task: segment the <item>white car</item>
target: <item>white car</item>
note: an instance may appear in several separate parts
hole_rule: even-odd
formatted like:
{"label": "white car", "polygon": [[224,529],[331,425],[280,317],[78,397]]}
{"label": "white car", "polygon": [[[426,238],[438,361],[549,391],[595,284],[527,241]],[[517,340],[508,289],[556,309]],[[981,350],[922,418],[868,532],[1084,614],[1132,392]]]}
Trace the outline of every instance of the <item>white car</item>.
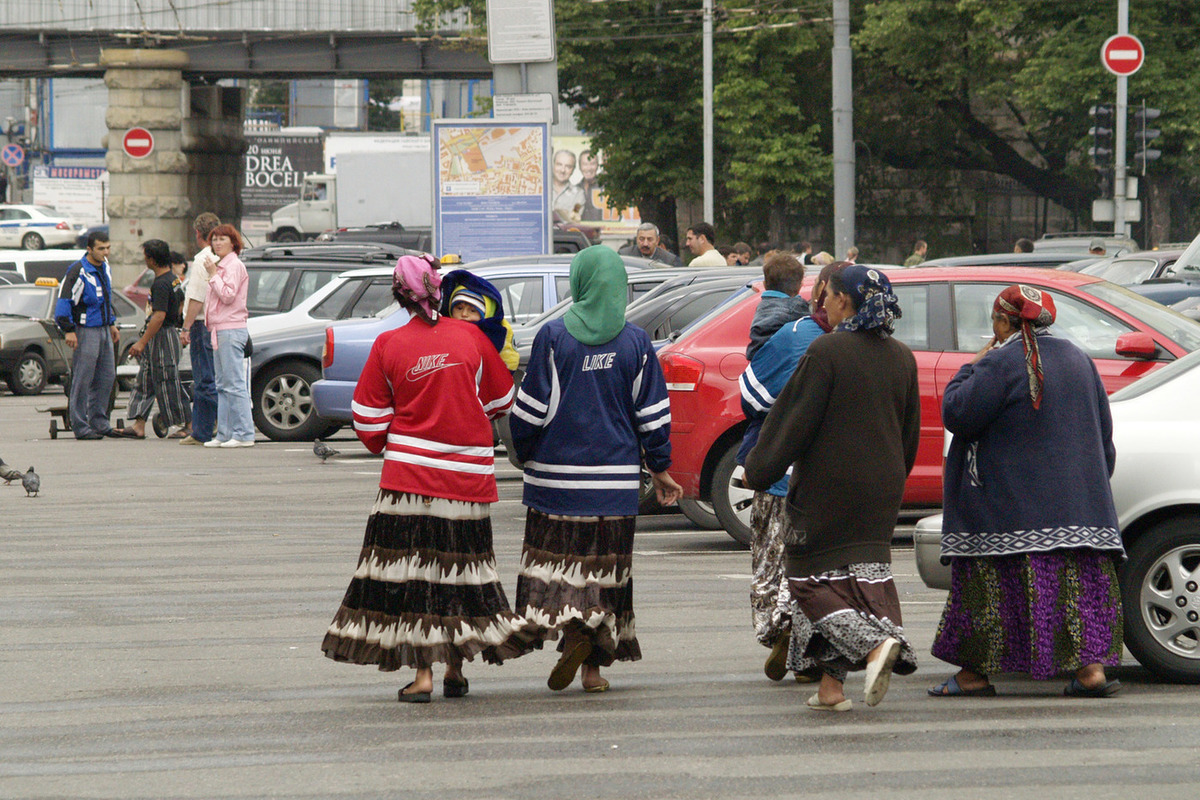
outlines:
{"label": "white car", "polygon": [[[1129,558],[1119,570],[1125,616],[1125,643],[1140,663],[1165,680],[1200,684],[1200,414],[1194,400],[1200,393],[1200,350],[1183,357],[1110,396],[1117,461],[1111,484],[1121,532]],[[941,514],[920,520],[914,537],[919,571],[924,582],[932,588],[949,589],[951,571],[941,560]]]}
{"label": "white car", "polygon": [[26,250],[39,250],[49,247],[74,247],[77,235],[84,230],[84,226],[72,222],[49,207],[33,205],[2,205],[0,209],[0,248],[18,248]]}

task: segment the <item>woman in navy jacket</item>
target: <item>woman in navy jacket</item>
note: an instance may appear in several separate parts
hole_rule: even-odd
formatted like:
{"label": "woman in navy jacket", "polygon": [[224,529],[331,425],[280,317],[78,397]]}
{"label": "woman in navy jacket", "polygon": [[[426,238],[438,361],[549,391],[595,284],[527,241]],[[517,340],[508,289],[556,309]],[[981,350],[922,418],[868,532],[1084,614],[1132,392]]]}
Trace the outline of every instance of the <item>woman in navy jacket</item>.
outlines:
{"label": "woman in navy jacket", "polygon": [[932,696],[995,695],[988,674],[1022,672],[1040,680],[1073,673],[1065,693],[1071,696],[1100,697],[1116,693],[1120,682],[1106,680],[1104,666],[1119,665],[1123,647],[1121,598],[1115,568],[1123,553],[1109,481],[1115,462],[1108,397],[1092,360],[1075,345],[1049,333],[1056,314],[1052,296],[1033,287],[1013,284],[995,300],[992,316],[994,337],[946,386],[943,403],[944,425],[954,436],[945,466],[943,554],[951,558],[952,586],[932,650],[934,656],[961,667],[958,673],[929,691]]}
{"label": "woman in navy jacket", "polygon": [[634,627],[631,572],[633,539],[643,454],[661,503],[670,504],[679,498],[680,488],[665,471],[670,465],[670,412],[664,377],[647,333],[624,320],[628,278],[617,252],[598,244],[578,253],[571,264],[570,285],[574,303],[564,318],[544,325],[535,338],[526,375],[514,403],[510,424],[518,456],[524,463],[524,504],[529,508],[514,612],[524,615],[528,624],[522,635],[533,635],[535,648],[562,635],[561,656],[547,683],[552,690],[562,690],[572,682],[581,665],[585,692],[603,692],[609,687],[599,670],[617,660],[638,660],[641,654]]}

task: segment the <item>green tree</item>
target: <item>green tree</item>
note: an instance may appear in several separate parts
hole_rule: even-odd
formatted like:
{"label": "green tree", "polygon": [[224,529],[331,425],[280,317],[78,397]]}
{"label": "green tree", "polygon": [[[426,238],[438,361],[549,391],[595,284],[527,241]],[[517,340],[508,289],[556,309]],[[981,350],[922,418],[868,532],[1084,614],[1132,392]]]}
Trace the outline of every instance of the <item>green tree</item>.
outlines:
{"label": "green tree", "polygon": [[[698,201],[702,194],[702,64],[700,6],[695,0],[630,0],[621,3],[560,0],[555,5],[561,99],[576,109],[578,125],[605,154],[605,190],[616,205],[637,204],[643,219],[656,222],[664,231],[675,231],[677,201]],[[726,4],[717,22],[714,53],[715,143],[714,172],[719,226],[765,234],[772,228],[781,238],[786,209],[824,195],[829,173],[827,145],[822,143],[810,107],[821,97],[828,109],[828,88],[814,87],[808,76],[827,72],[821,57],[821,34],[808,27],[792,5],[736,0]],[[418,0],[417,11],[430,25],[436,14],[466,7],[474,20],[484,20],[483,0]]]}
{"label": "green tree", "polygon": [[[876,155],[895,167],[982,170],[1010,176],[1037,194],[1069,208],[1087,207],[1099,191],[1088,155],[1089,105],[1115,101],[1115,79],[1100,66],[1100,44],[1116,31],[1116,7],[1110,0],[879,0],[861,6],[854,39],[856,54],[856,128]],[[1129,82],[1129,97],[1164,109],[1162,169],[1195,176],[1194,159],[1183,157],[1196,141],[1196,114],[1179,112],[1196,107],[1200,92],[1191,78],[1200,61],[1196,48],[1200,8],[1186,0],[1165,0],[1151,4],[1132,4],[1130,30],[1141,38],[1152,57]]]}

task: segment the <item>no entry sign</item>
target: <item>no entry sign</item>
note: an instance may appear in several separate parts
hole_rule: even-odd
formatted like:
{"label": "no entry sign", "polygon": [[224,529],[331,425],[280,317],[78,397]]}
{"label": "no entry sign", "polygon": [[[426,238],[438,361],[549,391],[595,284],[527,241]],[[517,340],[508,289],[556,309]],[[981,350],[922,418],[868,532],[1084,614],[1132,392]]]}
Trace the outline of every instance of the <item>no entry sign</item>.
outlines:
{"label": "no entry sign", "polygon": [[1106,69],[1115,75],[1122,77],[1128,76],[1137,72],[1143,64],[1145,54],[1143,46],[1137,37],[1126,34],[1122,34],[1113,36],[1106,40],[1101,50],[1102,62]]}
{"label": "no entry sign", "polygon": [[153,136],[146,128],[136,127],[129,130],[123,137],[122,144],[124,152],[130,157],[136,159],[145,158],[153,152],[154,146]]}

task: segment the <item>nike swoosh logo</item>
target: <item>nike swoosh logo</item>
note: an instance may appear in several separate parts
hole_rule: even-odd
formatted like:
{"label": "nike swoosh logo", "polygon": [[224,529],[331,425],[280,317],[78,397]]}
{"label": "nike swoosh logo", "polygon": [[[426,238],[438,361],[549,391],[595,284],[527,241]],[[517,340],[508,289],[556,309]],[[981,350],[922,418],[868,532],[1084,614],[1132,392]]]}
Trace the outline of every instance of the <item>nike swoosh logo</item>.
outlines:
{"label": "nike swoosh logo", "polygon": [[406,378],[410,381],[418,380],[434,372],[451,367],[458,366],[462,363],[460,361],[455,363],[441,364],[421,369],[414,367],[409,370]]}

